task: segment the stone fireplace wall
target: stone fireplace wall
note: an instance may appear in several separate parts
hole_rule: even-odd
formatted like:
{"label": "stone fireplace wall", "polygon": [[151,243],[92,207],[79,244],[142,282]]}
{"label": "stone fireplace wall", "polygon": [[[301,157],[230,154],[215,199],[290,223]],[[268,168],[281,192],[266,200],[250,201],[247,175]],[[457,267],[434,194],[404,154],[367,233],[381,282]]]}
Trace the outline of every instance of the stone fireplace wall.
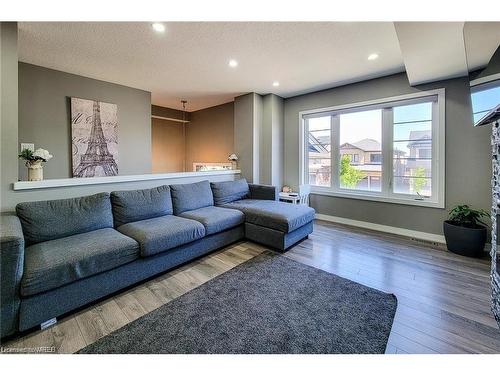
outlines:
{"label": "stone fireplace wall", "polygon": [[492,127],[492,136],[491,140],[492,148],[492,214],[491,218],[492,222],[492,228],[491,259],[492,263],[491,272],[492,294],[492,310],[498,324],[500,325],[500,269],[497,269],[498,265],[499,255],[497,252],[497,227],[500,223],[497,223],[497,218],[500,214],[500,130],[500,121],[496,121]]}

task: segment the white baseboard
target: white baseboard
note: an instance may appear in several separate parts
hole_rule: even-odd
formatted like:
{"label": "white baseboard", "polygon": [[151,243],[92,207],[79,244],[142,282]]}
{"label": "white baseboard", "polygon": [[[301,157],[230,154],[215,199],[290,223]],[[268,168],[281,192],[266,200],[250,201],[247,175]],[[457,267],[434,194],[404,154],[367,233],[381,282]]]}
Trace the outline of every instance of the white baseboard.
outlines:
{"label": "white baseboard", "polygon": [[368,222],[355,220],[339,217],[316,213],[316,219],[321,220],[342,224],[383,232],[394,234],[417,239],[438,243],[445,244],[445,239],[443,235],[434,234],[425,232],[411,230],[403,228],[396,227],[384,225]]}

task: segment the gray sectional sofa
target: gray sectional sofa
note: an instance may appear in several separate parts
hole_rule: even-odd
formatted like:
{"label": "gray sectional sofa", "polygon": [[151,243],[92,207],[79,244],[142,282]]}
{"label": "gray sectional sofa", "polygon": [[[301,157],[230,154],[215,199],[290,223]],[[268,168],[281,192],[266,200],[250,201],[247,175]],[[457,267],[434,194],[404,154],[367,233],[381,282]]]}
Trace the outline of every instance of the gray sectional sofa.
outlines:
{"label": "gray sectional sofa", "polygon": [[310,207],[277,202],[277,188],[270,186],[248,184],[244,179],[211,184],[207,181],[190,184],[163,186],[145,190],[120,191],[70,199],[21,203],[16,206],[16,215],[2,215],[0,237],[1,320],[1,338],[35,327],[46,321],[81,307],[103,297],[229,244],[246,238],[280,250],[285,250],[312,232],[314,212]]}

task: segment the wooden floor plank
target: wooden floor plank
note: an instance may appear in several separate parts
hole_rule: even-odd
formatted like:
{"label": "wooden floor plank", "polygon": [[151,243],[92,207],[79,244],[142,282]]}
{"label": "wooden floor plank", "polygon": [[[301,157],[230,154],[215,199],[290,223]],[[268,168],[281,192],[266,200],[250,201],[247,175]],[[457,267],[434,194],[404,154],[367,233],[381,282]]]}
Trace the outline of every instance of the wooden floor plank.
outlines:
{"label": "wooden floor plank", "polygon": [[83,338],[88,345],[94,342],[100,338],[110,333],[111,331],[107,326],[99,312],[97,308],[92,307],[79,313],[75,317],[76,321],[81,332]]}
{"label": "wooden floor plank", "polygon": [[87,344],[84,338],[77,321],[75,317],[70,318],[62,321],[51,328],[54,343],[57,353],[73,353],[85,347]]}
{"label": "wooden floor plank", "polygon": [[125,314],[114,299],[108,299],[98,304],[95,308],[98,312],[103,320],[107,328],[111,332],[125,325],[131,321]]}

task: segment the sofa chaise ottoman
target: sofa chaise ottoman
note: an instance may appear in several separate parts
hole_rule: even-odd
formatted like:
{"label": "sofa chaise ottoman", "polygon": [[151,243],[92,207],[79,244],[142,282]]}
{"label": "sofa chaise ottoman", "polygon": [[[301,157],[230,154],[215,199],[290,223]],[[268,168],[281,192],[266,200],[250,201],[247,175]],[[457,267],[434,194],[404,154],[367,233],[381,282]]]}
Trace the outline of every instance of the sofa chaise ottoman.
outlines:
{"label": "sofa chaise ottoman", "polygon": [[[278,193],[275,187],[271,186],[247,184],[246,179],[216,183],[212,183],[215,205],[223,208],[240,210],[245,216],[245,238],[284,251],[302,239],[307,237],[313,230],[314,209],[303,205],[296,205],[277,201]],[[253,191],[250,193],[251,187]]]}
{"label": "sofa chaise ottoman", "polygon": [[101,193],[84,197],[47,201],[19,203],[16,209],[17,215],[1,215],[0,242],[1,319],[0,324],[2,338],[37,326],[47,321],[89,304],[94,301],[220,248],[246,238],[283,251],[311,233],[314,209],[278,202],[276,187],[249,184],[243,179],[211,184],[207,181],[181,185],[161,186],[150,189]]}

